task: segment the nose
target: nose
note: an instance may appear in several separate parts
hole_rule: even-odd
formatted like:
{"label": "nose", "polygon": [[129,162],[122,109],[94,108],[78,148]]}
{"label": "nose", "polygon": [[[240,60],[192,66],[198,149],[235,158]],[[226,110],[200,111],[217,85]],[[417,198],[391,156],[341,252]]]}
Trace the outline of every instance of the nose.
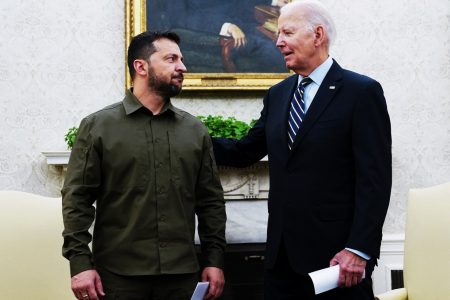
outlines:
{"label": "nose", "polygon": [[177,65],[177,71],[181,73],[183,73],[187,72],[187,69],[183,62],[182,63],[181,59]]}
{"label": "nose", "polygon": [[280,35],[278,35],[276,43],[276,46],[279,48],[283,47],[285,44],[285,42],[283,37],[280,33]]}

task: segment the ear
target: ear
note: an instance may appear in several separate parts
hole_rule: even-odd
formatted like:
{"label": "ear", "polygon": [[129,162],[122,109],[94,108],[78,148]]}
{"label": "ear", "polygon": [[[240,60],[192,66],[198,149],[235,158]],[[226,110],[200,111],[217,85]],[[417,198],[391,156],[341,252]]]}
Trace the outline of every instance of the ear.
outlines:
{"label": "ear", "polygon": [[318,25],[315,29],[314,34],[315,36],[314,43],[316,47],[320,46],[324,44],[326,40],[324,39],[326,39],[325,35],[325,31],[322,25]]}
{"label": "ear", "polygon": [[146,76],[147,74],[148,63],[144,60],[140,59],[135,59],[133,63],[133,66],[135,70],[136,74],[138,74],[142,76]]}

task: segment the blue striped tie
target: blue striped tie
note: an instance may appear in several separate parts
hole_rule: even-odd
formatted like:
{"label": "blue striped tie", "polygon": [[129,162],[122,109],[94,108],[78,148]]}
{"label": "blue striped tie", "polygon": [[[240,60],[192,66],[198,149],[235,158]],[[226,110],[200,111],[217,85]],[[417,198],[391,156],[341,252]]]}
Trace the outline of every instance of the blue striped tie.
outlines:
{"label": "blue striped tie", "polygon": [[294,93],[294,96],[291,102],[289,113],[288,124],[288,143],[289,149],[291,149],[298,131],[300,127],[306,113],[305,108],[305,104],[303,94],[306,86],[312,82],[312,78],[306,77],[301,80],[301,81]]}

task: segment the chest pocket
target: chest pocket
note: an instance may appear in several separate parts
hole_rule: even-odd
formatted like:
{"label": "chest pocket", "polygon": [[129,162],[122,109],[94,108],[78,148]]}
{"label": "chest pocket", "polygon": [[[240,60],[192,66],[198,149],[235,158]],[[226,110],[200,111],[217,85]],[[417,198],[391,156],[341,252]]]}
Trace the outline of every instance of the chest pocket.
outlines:
{"label": "chest pocket", "polygon": [[108,144],[103,147],[103,169],[105,173],[103,177],[108,185],[115,189],[119,189],[133,187],[145,186],[149,183],[151,169],[150,168],[150,158],[149,154],[152,149],[152,144],[148,142],[148,138],[144,129],[134,129],[133,132],[128,132],[116,133],[113,138],[108,138]]}

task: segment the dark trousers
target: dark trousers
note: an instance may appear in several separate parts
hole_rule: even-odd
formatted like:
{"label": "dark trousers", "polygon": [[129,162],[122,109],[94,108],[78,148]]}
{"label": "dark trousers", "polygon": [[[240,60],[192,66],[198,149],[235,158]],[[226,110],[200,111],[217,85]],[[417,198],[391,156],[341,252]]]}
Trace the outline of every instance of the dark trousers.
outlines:
{"label": "dark trousers", "polygon": [[337,288],[315,296],[313,284],[309,276],[296,273],[290,266],[283,241],[280,246],[276,263],[273,269],[266,269],[265,274],[265,300],[370,300],[374,299],[371,276],[374,266],[373,260],[368,261],[366,269],[366,278],[359,284],[351,288]]}
{"label": "dark trousers", "polygon": [[166,275],[131,276],[124,276],[112,273],[103,269],[97,269],[101,279],[106,296],[100,299],[105,300],[190,300],[198,280],[198,273]]}

